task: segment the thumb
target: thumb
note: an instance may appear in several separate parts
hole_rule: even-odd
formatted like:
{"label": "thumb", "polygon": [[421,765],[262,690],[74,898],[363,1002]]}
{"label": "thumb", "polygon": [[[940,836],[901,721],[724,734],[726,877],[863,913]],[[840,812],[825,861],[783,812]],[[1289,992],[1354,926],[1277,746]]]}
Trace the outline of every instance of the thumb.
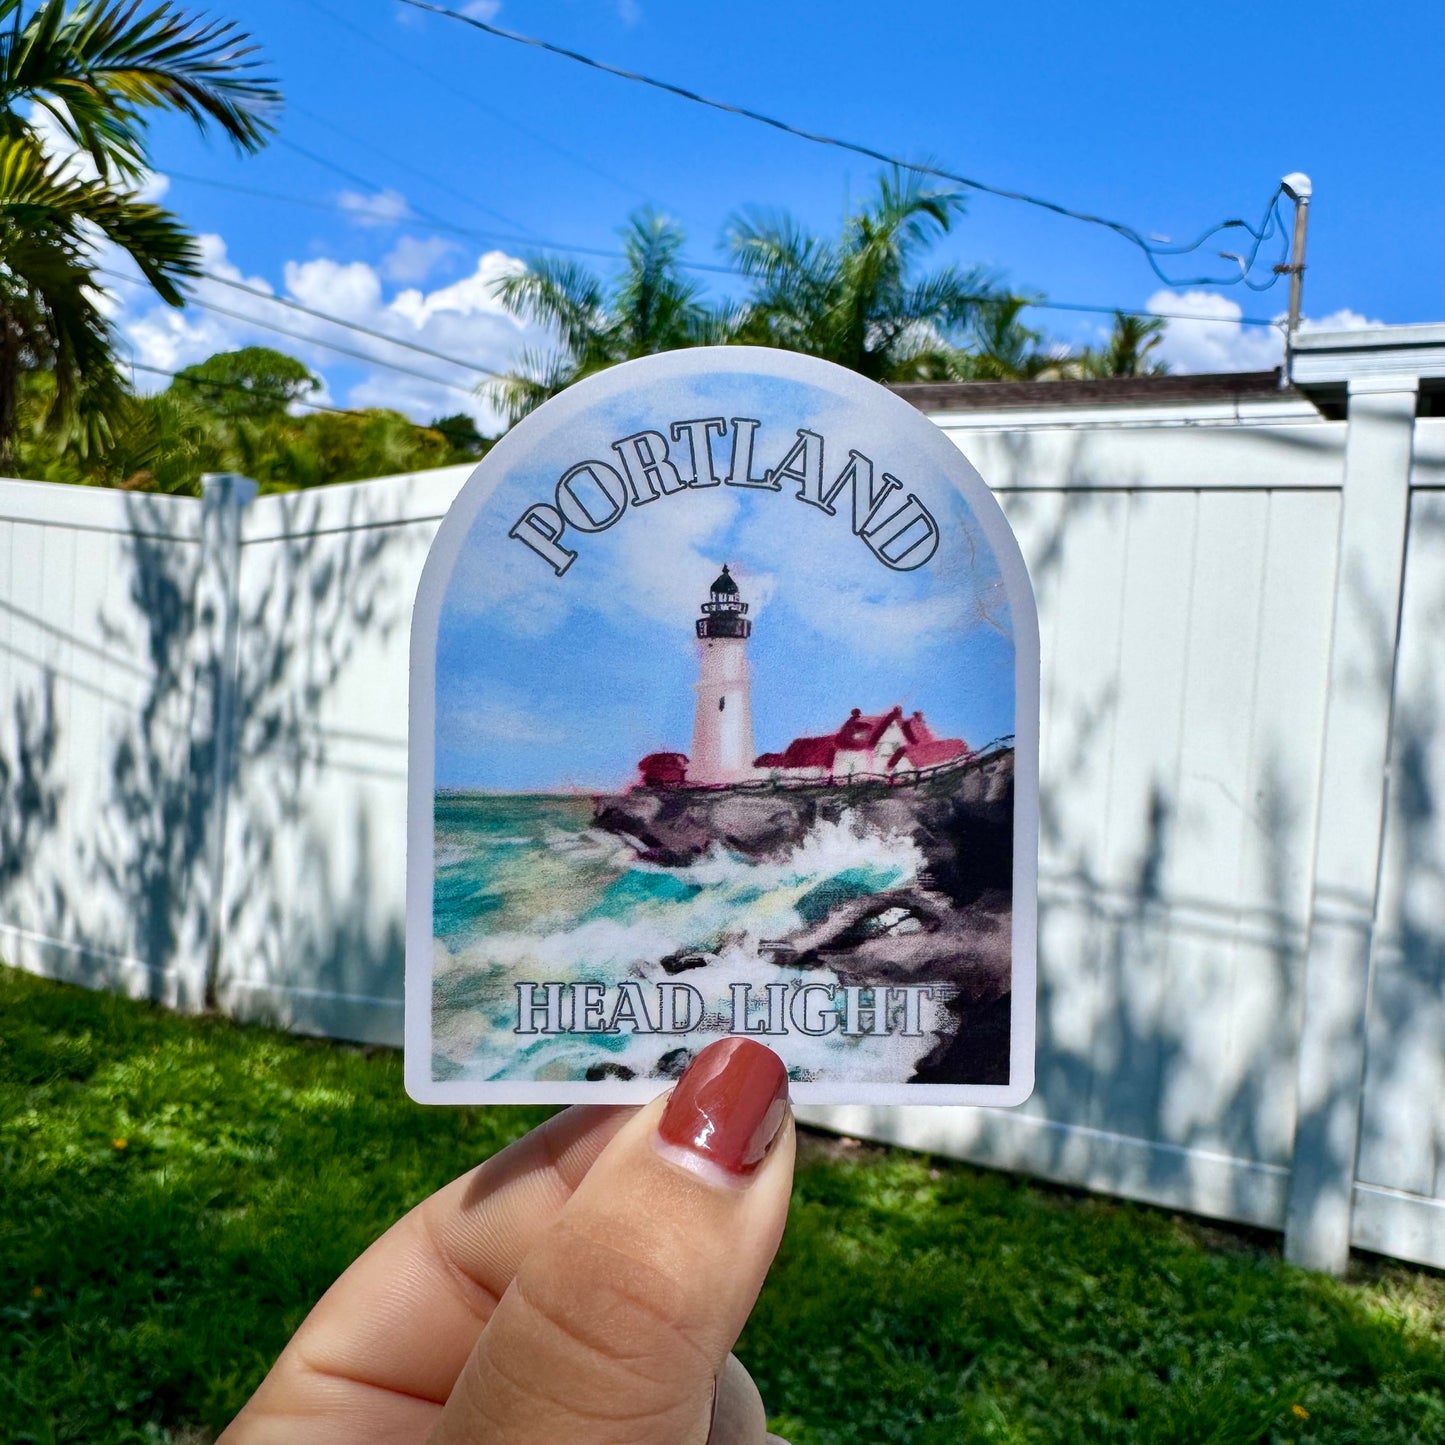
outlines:
{"label": "thumb", "polygon": [[700,1445],[707,1440],[717,1379],[756,1299],[783,1232],[792,1177],[794,1142],[785,1068],[774,1053],[749,1038],[727,1038],[701,1051],[670,1096],[639,1111],[614,1137],[550,1228],[527,1254],[468,1359],[433,1436],[434,1445],[482,1441],[502,1445]]}

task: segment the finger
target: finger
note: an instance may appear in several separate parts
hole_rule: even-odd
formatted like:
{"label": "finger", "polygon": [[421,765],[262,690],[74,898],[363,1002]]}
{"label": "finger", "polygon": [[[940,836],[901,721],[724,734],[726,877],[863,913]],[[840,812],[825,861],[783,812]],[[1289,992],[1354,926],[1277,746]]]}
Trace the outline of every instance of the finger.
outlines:
{"label": "finger", "polygon": [[668,1100],[658,1100],[627,1121],[520,1267],[462,1372],[433,1439],[439,1445],[486,1440],[501,1445],[701,1445],[707,1438],[715,1381],[746,1320],[782,1235],[791,1181],[794,1143],[785,1069],[775,1054],[748,1038],[717,1041],[698,1056]]}
{"label": "finger", "polygon": [[729,1354],[717,1379],[716,1399],[712,1409],[711,1428],[706,1438],[706,1445],[763,1445],[767,1438],[765,1409],[755,1383],[736,1356]]}
{"label": "finger", "polygon": [[256,1394],[223,1438],[230,1445],[277,1438],[265,1422],[308,1421],[307,1442],[422,1439],[435,1421],[477,1339],[524,1256],[547,1229],[632,1110],[578,1106],[560,1114],[415,1207],[364,1253],[317,1303]]}

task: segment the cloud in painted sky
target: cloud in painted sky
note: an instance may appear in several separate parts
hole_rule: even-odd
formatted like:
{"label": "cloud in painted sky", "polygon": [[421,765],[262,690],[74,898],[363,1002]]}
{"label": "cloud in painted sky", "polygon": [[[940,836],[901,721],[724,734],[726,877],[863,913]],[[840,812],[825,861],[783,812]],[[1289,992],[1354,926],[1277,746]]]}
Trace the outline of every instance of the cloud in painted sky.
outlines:
{"label": "cloud in painted sky", "polygon": [[546,745],[564,741],[568,734],[556,722],[527,707],[519,694],[501,695],[494,689],[492,695],[481,697],[455,691],[443,698],[436,720],[438,742],[444,746],[463,751],[509,744]]}
{"label": "cloud in painted sky", "polygon": [[[790,738],[840,724],[851,709],[919,708],[947,735],[981,741],[1013,730],[1012,652],[997,566],[967,501],[948,476],[953,463],[917,443],[918,414],[868,407],[826,386],[726,369],[696,376],[597,384],[592,405],[528,422],[491,459],[494,476],[446,580],[437,640],[437,779],[442,785],[520,790],[616,786],[649,751],[689,749],[698,665],[693,625],[719,567],[729,563],[752,620],[753,717],[759,749],[785,746]],[[900,472],[937,518],[941,538],[934,558],[910,573],[888,569],[855,533],[846,497],[831,515],[799,499],[796,488],[690,487],[629,504],[612,526],[562,539],[578,555],[562,575],[508,533],[530,504],[551,502],[557,479],[584,458],[606,459],[610,441],[678,417],[761,416],[752,474],[781,461],[801,426],[823,435],[823,475],[834,477],[853,448]],[[525,720],[568,731],[565,740],[477,735]]]}

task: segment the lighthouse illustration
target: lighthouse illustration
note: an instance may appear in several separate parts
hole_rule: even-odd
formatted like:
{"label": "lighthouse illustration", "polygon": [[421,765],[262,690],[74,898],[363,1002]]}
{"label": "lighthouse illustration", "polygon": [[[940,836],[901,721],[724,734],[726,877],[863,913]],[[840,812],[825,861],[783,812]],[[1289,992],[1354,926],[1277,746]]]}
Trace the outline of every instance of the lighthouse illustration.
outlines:
{"label": "lighthouse illustration", "polygon": [[738,587],[726,564],[711,586],[709,600],[703,604],[695,625],[700,664],[692,747],[688,768],[689,781],[701,784],[734,783],[752,775],[754,754],[747,644],[752,624],[747,618],[748,604],[741,600]]}

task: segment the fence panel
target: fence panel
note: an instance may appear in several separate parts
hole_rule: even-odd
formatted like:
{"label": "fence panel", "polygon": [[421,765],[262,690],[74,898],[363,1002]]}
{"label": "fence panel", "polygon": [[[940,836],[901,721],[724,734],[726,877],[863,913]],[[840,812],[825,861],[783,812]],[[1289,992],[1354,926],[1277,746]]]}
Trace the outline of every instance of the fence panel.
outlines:
{"label": "fence panel", "polygon": [[1325,707],[1340,501],[1342,427],[1320,422],[1297,427],[1071,431],[1052,436],[954,433],[999,491],[1029,563],[1040,605],[1043,660],[1041,788],[1039,1053],[1036,1095],[1022,1110],[810,1110],[838,1127],[1170,1205],[1274,1227],[1282,1224],[1294,1127],[1295,1053]]}
{"label": "fence panel", "polygon": [[0,696],[5,699],[4,733],[0,733],[0,948],[9,962],[52,976],[182,1006],[199,1004],[204,972],[205,889],[197,868],[206,806],[194,788],[194,769],[204,766],[209,720],[197,716],[195,650],[210,633],[194,608],[202,545],[202,509],[194,501],[8,481],[0,492]]}
{"label": "fence panel", "polygon": [[375,1042],[400,1044],[404,935],[408,634],[417,580],[436,525],[471,468],[462,467],[344,487],[259,499],[247,509],[242,544],[235,778],[227,821],[225,900],[227,943],[220,982],[221,1001],[238,1017],[270,1020],[292,1028]]}
{"label": "fence panel", "polygon": [[[1128,417],[944,421],[999,494],[1031,565],[1043,626],[1043,699],[1038,1092],[1020,1111],[838,1108],[803,1111],[828,1126],[1223,1218],[1278,1228],[1285,1220],[1293,1153],[1305,951],[1315,898],[1317,828],[1336,588],[1346,424],[1326,422],[1297,402],[1166,425],[1143,409]],[[405,835],[407,652],[411,600],[430,539],[467,468],[255,500],[244,512],[235,580],[217,568],[213,503],[17,483],[0,488],[0,948],[9,963],[190,1008],[203,1001],[212,908],[221,907],[217,1002],[230,1013],[339,1037],[391,1042],[400,1039]],[[1392,756],[1352,1231],[1354,1244],[1444,1266],[1445,1257],[1445,832],[1435,800],[1445,791],[1445,687],[1437,660],[1445,621],[1445,420],[1418,420],[1393,719]],[[217,736],[216,673],[227,607],[239,625],[234,735]],[[207,839],[218,818],[215,783],[229,742],[222,879],[212,875]]]}
{"label": "fence panel", "polygon": [[1367,1037],[1368,1051],[1351,1235],[1356,1245],[1445,1267],[1445,815],[1445,666],[1445,419],[1416,422],[1416,453],[1392,724],[1391,769]]}

